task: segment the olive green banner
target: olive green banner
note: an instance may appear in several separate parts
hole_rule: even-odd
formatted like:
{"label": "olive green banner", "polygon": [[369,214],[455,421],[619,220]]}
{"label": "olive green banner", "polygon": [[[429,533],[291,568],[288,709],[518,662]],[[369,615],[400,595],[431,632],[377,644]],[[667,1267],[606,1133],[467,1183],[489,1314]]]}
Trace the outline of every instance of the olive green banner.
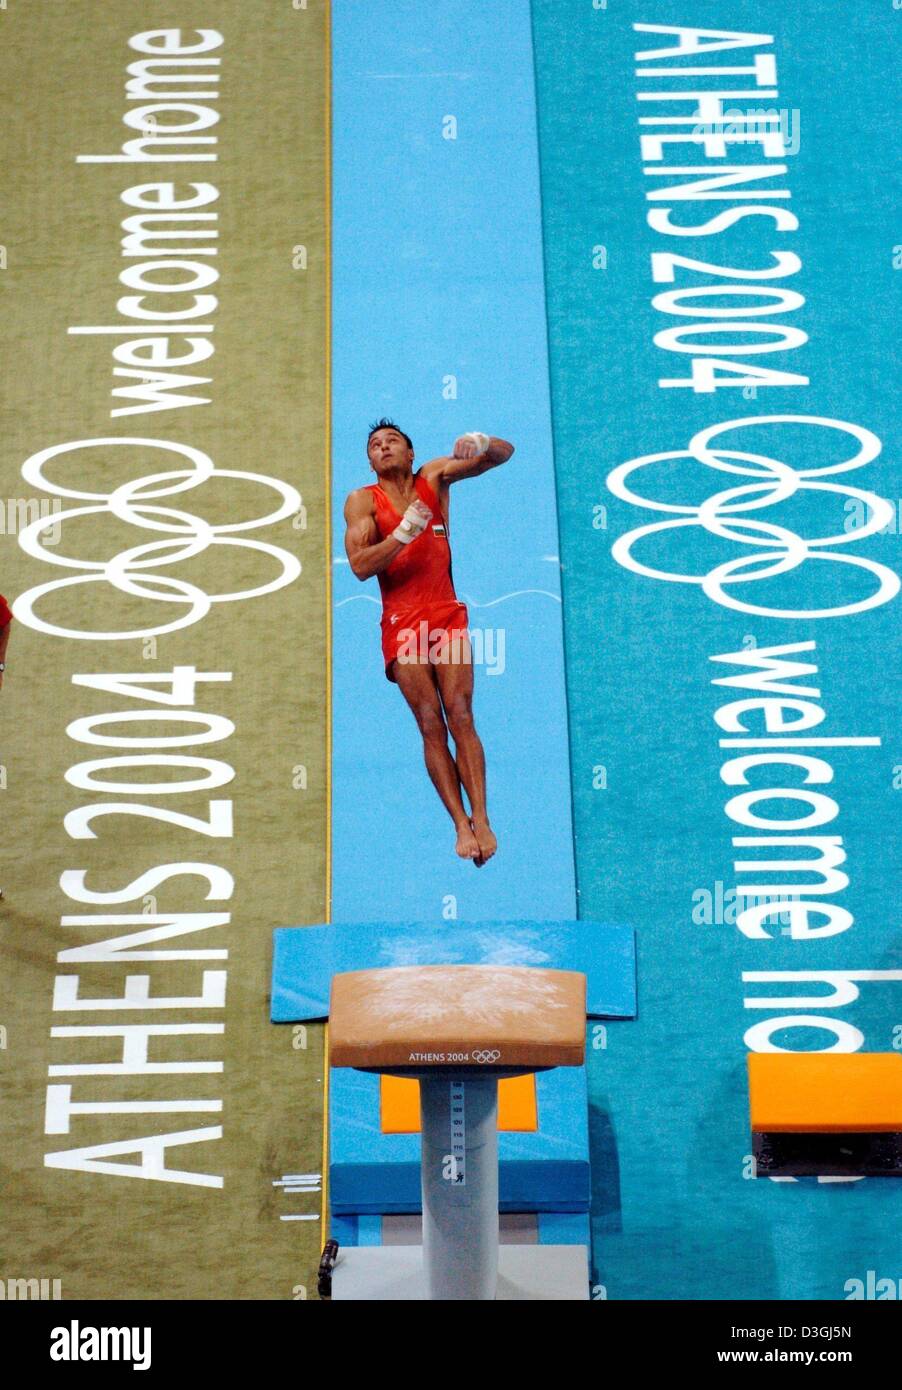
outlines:
{"label": "olive green banner", "polygon": [[272,1027],[267,1019],[272,927],[325,920],[328,912],[328,9],[325,2],[71,0],[37,4],[11,0],[0,11],[0,68],[3,80],[0,352],[3,364],[0,589],[15,608],[1,702],[0,805],[5,813],[0,990],[2,1221],[0,1296],[81,1298],[284,1299],[312,1297],[321,1236],[322,1031]]}

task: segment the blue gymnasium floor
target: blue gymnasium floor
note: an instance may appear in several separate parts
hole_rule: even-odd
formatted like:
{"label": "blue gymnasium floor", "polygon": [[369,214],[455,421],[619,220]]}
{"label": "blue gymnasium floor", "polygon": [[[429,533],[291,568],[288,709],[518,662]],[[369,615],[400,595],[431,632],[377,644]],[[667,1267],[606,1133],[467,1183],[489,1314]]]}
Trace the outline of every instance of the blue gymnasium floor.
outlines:
{"label": "blue gymnasium floor", "polygon": [[[440,8],[381,2],[333,7],[334,81],[334,921],[543,919],[574,914],[638,929],[639,1020],[609,1026],[607,1049],[589,1053],[594,1286],[608,1299],[844,1299],[850,1279],[902,1278],[896,1183],[751,1180],[743,1037],[757,1023],[754,1046],[890,1050],[899,1040],[898,812],[899,600],[816,620],[805,614],[857,604],[876,588],[884,571],[829,562],[836,549],[892,571],[899,564],[897,524],[855,543],[855,495],[807,487],[763,510],[730,514],[731,534],[713,537],[694,524],[638,540],[637,558],[656,569],[698,576],[739,557],[769,572],[723,580],[725,597],[794,617],[736,610],[691,585],[648,578],[614,561],[610,546],[629,530],[679,515],[642,510],[609,491],[606,476],[629,458],[685,450],[697,431],[743,417],[790,413],[849,422],[883,440],[883,452],[861,469],[820,479],[898,499],[893,444],[894,299],[899,295],[888,146],[899,16],[888,2],[826,12],[817,1],[695,2],[690,17],[675,3],[495,0],[477,11],[457,0]],[[458,431],[477,427],[513,439],[518,453],[506,468],[456,489],[452,521],[457,591],[471,603],[471,625],[504,630],[504,671],[477,670],[476,720],[485,740],[501,854],[481,874],[453,861],[447,824],[421,769],[413,721],[381,673],[375,585],[359,586],[342,563],[340,513],[346,491],[367,480],[364,444],[368,421],[385,412],[413,435],[420,461],[446,451]],[[711,662],[711,656],[814,641],[807,684],[826,713],[813,735],[880,738],[879,746],[826,748],[838,814],[814,834],[842,836],[849,885],[829,899],[854,916],[849,929],[829,937],[795,940],[771,920],[767,935],[745,936],[735,924],[733,835],[762,835],[728,819],[715,709],[755,692],[710,684],[748,668]],[[635,75],[637,52],[667,49],[673,37],[634,32],[633,23],[677,26],[686,22],[758,35],[752,46],[695,57],[646,58],[641,66],[750,65],[757,53],[775,56],[778,95],[734,103],[782,110],[786,158],[732,144],[718,162],[782,164],[784,172],[751,185],[756,196],[646,201],[647,192],[688,176],[644,173],[637,113],[686,115],[689,103],[637,104],[636,93],[672,89],[680,79]],[[805,302],[744,320],[802,329],[808,341],[778,352],[742,355],[762,334],[688,330],[716,315],[679,316],[650,306],[666,290],[735,283],[802,294]],[[726,432],[716,446],[785,461],[794,470],[828,467],[852,455],[858,443],[824,425],[770,424]],[[695,391],[657,383],[690,376],[692,355],[655,346],[654,335],[676,327],[735,363],[807,377],[809,383]],[[716,491],[752,484],[761,463],[739,478],[680,457],[647,465],[629,479],[641,496],[693,509]],[[682,228],[752,204],[783,213],[742,217],[709,236],[669,236],[648,226],[648,210],[668,207]],[[823,980],[743,980],[743,972],[885,972],[840,1006]],[[788,535],[846,538],[791,567],[773,559]],[[726,277],[680,266],[673,283],[652,281],[652,251],[733,269]],[[777,281],[742,275],[774,264],[771,252],[795,253],[802,265]],[[677,144],[659,164],[716,167],[719,159]],[[749,307],[749,297],[713,296],[683,306],[714,311]],[[776,820],[795,813],[785,800],[758,807]],[[721,90],[710,74],[681,88]],[[563,573],[564,700],[559,592]],[[821,1025],[773,1023],[800,1015]]]}
{"label": "blue gymnasium floor", "polygon": [[[529,10],[524,4],[431,7],[407,3],[339,4],[333,10],[333,430],[334,605],[333,920],[477,919],[575,917],[575,885],[568,781],[560,589],[546,345],[538,166]],[[344,557],[342,511],[347,492],[372,480],[365,449],[368,424],[386,414],[413,438],[417,465],[450,452],[456,436],[480,428],[515,442],[517,500],[508,469],[454,487],[450,520],[456,591],[468,605],[471,632],[483,633],[485,660],[476,671],[478,726],[491,756],[490,793],[505,858],[483,875],[453,855],[453,828],[425,778],[416,728],[398,690],[383,676],[377,583],[355,580]],[[457,121],[456,139],[444,138],[446,116]],[[473,70],[472,53],[484,54],[485,68]]]}

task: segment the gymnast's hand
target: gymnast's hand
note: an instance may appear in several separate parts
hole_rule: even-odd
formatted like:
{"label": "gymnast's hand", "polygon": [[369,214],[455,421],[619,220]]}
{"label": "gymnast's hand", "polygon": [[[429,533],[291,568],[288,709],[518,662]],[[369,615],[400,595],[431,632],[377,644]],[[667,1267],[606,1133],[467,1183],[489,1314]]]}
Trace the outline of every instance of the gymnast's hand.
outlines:
{"label": "gymnast's hand", "polygon": [[425,529],[432,517],[432,511],[427,505],[417,498],[408,507],[400,523],[391,534],[394,539],[406,545],[416,539]]}
{"label": "gymnast's hand", "polygon": [[472,459],[485,454],[489,447],[489,436],[479,432],[468,432],[458,438],[454,443],[452,457],[459,459]]}

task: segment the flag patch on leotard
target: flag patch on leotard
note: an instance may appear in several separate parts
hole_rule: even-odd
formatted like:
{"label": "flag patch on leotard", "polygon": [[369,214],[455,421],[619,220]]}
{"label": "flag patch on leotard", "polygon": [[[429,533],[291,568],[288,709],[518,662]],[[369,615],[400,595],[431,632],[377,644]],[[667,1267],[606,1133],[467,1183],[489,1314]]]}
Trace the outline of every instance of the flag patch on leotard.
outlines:
{"label": "flag patch on leotard", "polygon": [[441,523],[433,523],[432,527],[432,531],[435,536],[444,538],[446,534],[445,526]]}

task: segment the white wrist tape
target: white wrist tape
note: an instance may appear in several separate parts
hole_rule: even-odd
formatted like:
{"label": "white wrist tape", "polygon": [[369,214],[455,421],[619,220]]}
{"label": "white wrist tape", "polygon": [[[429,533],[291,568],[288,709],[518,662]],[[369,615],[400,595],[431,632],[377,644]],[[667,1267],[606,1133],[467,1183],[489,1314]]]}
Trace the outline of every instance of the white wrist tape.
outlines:
{"label": "white wrist tape", "polygon": [[480,432],[472,431],[464,434],[463,438],[472,440],[476,444],[479,455],[483,454],[488,450],[490,442],[490,437],[486,434]]}
{"label": "white wrist tape", "polygon": [[392,533],[392,537],[403,544],[408,544],[421,535],[432,516],[431,510],[421,501],[415,500],[408,507],[403,516],[401,521]]}

